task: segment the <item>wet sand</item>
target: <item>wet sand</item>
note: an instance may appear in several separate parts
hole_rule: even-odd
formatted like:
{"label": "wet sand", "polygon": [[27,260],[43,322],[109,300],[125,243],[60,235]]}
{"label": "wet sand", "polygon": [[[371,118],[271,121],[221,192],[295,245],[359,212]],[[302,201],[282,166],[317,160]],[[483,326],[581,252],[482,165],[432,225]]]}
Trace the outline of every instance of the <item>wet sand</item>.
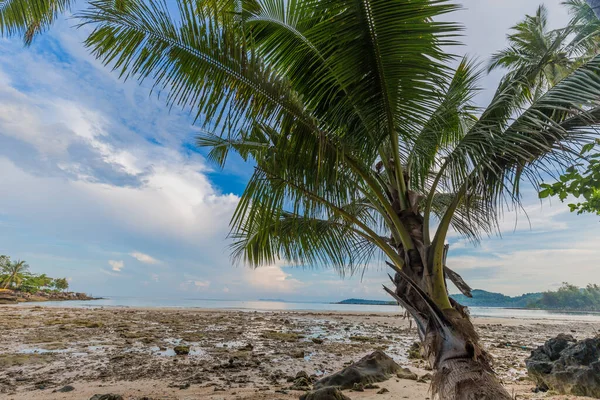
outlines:
{"label": "wet sand", "polygon": [[[54,308],[37,305],[0,306],[0,399],[69,399],[86,400],[95,394],[116,393],[127,399],[219,399],[223,400],[296,399],[304,392],[291,390],[288,380],[302,370],[317,378],[337,371],[377,349],[381,349],[403,366],[408,367],[420,376],[428,373],[424,361],[408,359],[408,348],[418,338],[415,328],[398,314],[322,312],[261,312],[183,309],[81,308]],[[495,369],[500,377],[518,399],[571,399],[575,397],[530,392],[534,385],[527,377],[524,362],[531,348],[560,333],[569,333],[579,339],[596,336],[600,325],[587,322],[479,318],[475,321],[485,346],[495,359]],[[345,391],[351,399],[405,399],[424,400],[430,398],[429,383],[393,378],[377,385],[390,390],[380,395],[375,389],[358,392]],[[176,356],[173,347],[181,344],[190,346],[189,356]],[[74,389],[65,393],[56,391],[68,385]]]}

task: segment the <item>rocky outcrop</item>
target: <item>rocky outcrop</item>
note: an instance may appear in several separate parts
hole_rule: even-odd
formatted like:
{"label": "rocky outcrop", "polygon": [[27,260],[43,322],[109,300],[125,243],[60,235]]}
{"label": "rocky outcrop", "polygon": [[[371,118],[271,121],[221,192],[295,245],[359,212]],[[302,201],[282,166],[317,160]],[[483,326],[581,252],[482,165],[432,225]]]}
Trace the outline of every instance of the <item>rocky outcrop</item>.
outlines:
{"label": "rocky outcrop", "polygon": [[95,298],[91,297],[84,293],[70,292],[49,292],[41,291],[34,293],[29,293],[18,291],[14,292],[17,297],[17,301],[22,302],[56,301],[81,300],[94,300]]}
{"label": "rocky outcrop", "polygon": [[4,289],[0,289],[0,304],[9,304],[16,303],[17,301],[17,297],[15,293],[11,290]]}
{"label": "rocky outcrop", "polygon": [[539,390],[546,390],[551,389],[562,394],[600,398],[600,337],[577,341],[570,335],[561,334],[554,338],[549,340],[543,345],[532,351],[531,356],[525,361],[529,375],[536,381]]}
{"label": "rocky outcrop", "polygon": [[349,389],[353,388],[355,384],[368,384],[385,381],[402,370],[400,366],[384,353],[378,350],[355,363],[345,368],[341,371],[317,381],[314,385],[315,389],[330,387],[337,387],[341,389]]}

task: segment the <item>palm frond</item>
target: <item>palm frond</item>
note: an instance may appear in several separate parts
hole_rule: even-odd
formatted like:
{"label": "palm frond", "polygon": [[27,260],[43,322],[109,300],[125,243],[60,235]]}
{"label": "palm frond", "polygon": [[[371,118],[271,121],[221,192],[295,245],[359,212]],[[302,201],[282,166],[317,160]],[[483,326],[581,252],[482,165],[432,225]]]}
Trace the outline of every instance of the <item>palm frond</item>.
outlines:
{"label": "palm frond", "polygon": [[59,15],[70,10],[75,0],[0,0],[0,35],[9,37],[14,36],[22,36],[25,44],[30,45],[35,37],[39,34],[47,30]]}

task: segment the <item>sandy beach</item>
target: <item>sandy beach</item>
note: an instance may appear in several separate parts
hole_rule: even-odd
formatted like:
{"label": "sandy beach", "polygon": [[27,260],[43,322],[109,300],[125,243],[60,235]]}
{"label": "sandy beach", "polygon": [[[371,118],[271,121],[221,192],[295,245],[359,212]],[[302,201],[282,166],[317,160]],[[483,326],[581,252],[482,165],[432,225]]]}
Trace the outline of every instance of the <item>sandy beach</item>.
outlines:
{"label": "sandy beach", "polygon": [[[304,392],[290,389],[290,379],[302,370],[316,378],[333,373],[377,349],[382,350],[401,365],[409,368],[421,377],[427,373],[425,362],[408,358],[409,346],[417,340],[416,329],[398,313],[287,312],[257,312],[226,310],[117,308],[53,308],[40,305],[0,306],[0,399],[60,399],[86,400],[96,394],[114,393],[129,399],[237,399],[296,399]],[[478,318],[475,322],[485,346],[494,357],[497,374],[518,399],[571,399],[575,397],[531,392],[535,385],[527,377],[524,361],[531,349],[560,333],[569,333],[579,339],[596,336],[599,324],[587,322]],[[429,383],[393,378],[377,385],[390,391],[379,395],[374,388],[362,392],[344,391],[352,399],[430,399]],[[178,345],[189,345],[191,352],[186,356],[175,355],[174,347]],[[66,386],[71,386],[68,392],[59,391]]]}

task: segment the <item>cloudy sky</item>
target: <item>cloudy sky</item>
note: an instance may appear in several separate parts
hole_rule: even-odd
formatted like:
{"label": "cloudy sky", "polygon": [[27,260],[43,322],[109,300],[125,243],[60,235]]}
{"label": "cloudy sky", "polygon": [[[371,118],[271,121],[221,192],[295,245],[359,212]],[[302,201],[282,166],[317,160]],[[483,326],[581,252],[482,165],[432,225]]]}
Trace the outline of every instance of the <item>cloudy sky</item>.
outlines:
{"label": "cloudy sky", "polygon": [[[51,31],[25,50],[20,39],[0,39],[0,242],[0,253],[28,261],[33,272],[68,277],[74,290],[108,296],[113,295],[229,299],[281,298],[291,300],[335,300],[351,297],[385,298],[380,289],[388,271],[373,268],[362,276],[339,278],[333,271],[286,267],[284,263],[255,270],[231,265],[226,237],[228,221],[252,168],[236,160],[223,171],[216,171],[193,146],[196,129],[187,114],[173,110],[169,113],[161,99],[149,95],[148,84],[141,88],[134,82],[124,83],[93,59],[80,44],[86,33],[71,28],[73,20],[61,20]],[[502,238],[488,238],[476,247],[456,236],[450,236],[451,254],[448,264],[461,273],[474,287],[513,294],[556,288],[563,280],[582,285],[591,282],[600,283],[599,218],[571,215],[566,206],[556,202],[542,204],[529,192],[525,206],[528,216],[505,213]],[[540,2],[533,0],[465,0],[466,10],[452,16],[466,24],[464,52],[486,60],[492,52],[503,47],[507,30],[526,13],[533,13]],[[547,1],[553,26],[563,25],[569,19],[557,0]],[[484,79],[486,90],[478,100],[484,104],[499,77],[492,74]]]}

